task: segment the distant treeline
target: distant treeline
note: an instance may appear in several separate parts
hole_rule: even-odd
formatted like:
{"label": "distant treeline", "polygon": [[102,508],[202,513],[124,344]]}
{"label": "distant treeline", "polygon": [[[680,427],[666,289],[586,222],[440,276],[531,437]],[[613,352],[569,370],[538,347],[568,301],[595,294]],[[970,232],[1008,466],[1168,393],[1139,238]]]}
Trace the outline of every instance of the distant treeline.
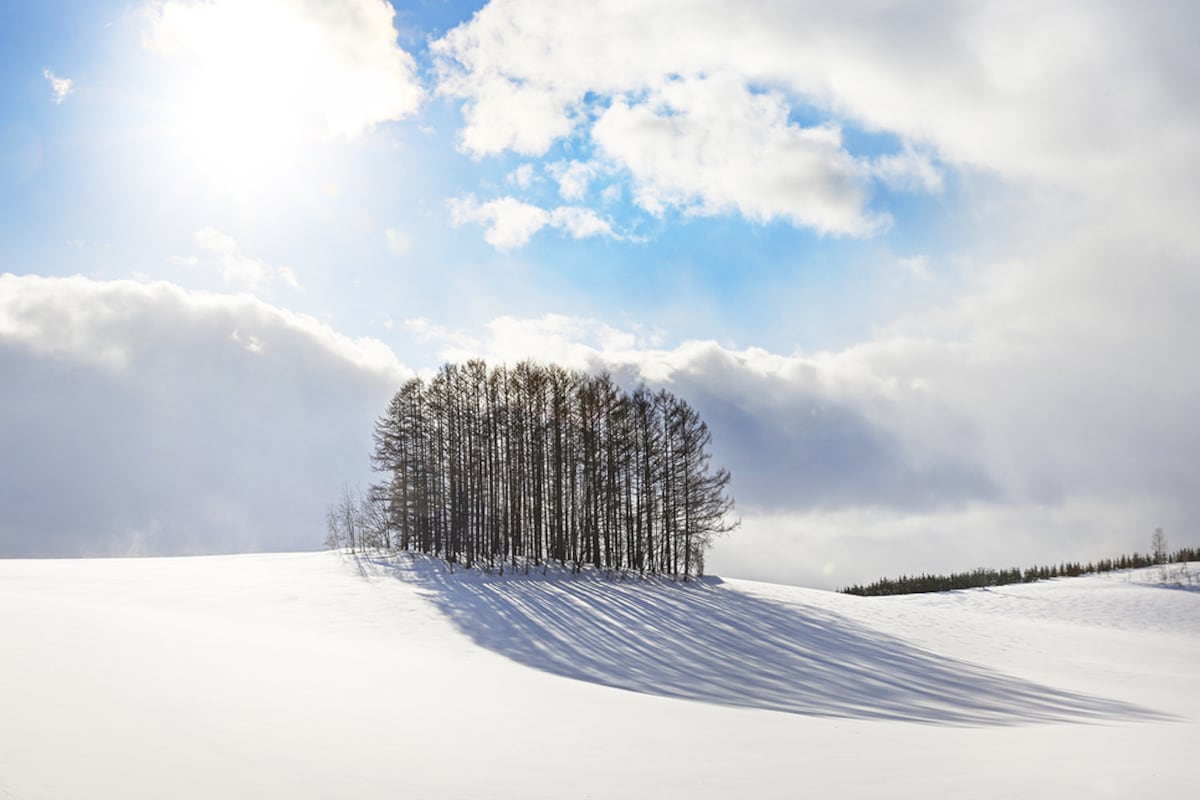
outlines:
{"label": "distant treeline", "polygon": [[728,471],[710,466],[711,432],[687,402],[665,390],[653,392],[642,385],[624,392],[607,373],[589,374],[530,363],[493,367],[476,360],[446,365],[431,379],[412,378],[400,388],[376,424],[372,465],[386,476],[359,505],[347,501],[330,511],[330,545],[371,546],[428,553],[468,567],[496,568],[552,562],[578,569],[584,565],[684,577],[702,574],[704,553],[712,536],[732,529]]}
{"label": "distant treeline", "polygon": [[1200,548],[1183,548],[1164,555],[1135,553],[1115,559],[1107,559],[1085,564],[1070,562],[1057,565],[1031,567],[1023,570],[1015,567],[1008,569],[977,568],[969,572],[938,575],[903,576],[893,579],[885,578],[866,585],[856,585],[840,590],[844,593],[862,596],[878,596],[917,593],[923,593],[1027,583],[1061,577],[1077,577],[1082,575],[1110,572],[1117,570],[1154,566],[1159,564],[1200,560]]}

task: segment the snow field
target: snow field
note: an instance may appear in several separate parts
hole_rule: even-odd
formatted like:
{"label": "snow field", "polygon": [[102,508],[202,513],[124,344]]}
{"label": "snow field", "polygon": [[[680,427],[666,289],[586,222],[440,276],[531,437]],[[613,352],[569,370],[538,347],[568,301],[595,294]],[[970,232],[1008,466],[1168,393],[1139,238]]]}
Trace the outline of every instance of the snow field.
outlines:
{"label": "snow field", "polygon": [[388,563],[325,552],[169,559],[0,562],[0,798],[657,797],[915,797],[919,795],[1138,797],[1161,791],[1191,793],[1198,780],[1178,765],[1190,763],[1200,717],[1200,594],[1113,575],[946,594],[873,599],[734,580],[701,584],[455,574],[420,559]]}

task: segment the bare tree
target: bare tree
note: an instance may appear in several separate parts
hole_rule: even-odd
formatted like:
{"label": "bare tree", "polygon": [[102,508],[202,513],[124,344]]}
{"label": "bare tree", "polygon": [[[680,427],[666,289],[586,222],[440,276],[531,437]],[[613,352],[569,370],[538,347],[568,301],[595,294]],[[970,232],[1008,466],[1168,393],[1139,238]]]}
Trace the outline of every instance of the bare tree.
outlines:
{"label": "bare tree", "polygon": [[324,543],[325,549],[341,549],[344,545],[336,511],[335,506],[332,505],[327,508],[326,516],[327,528],[327,534]]}
{"label": "bare tree", "polygon": [[1151,540],[1151,548],[1153,560],[1155,564],[1161,566],[1166,564],[1168,557],[1168,545],[1166,536],[1162,528],[1156,528]]}
{"label": "bare tree", "polygon": [[354,554],[360,545],[360,493],[344,483],[340,496],[326,511],[327,529],[326,546],[332,548],[347,548]]}

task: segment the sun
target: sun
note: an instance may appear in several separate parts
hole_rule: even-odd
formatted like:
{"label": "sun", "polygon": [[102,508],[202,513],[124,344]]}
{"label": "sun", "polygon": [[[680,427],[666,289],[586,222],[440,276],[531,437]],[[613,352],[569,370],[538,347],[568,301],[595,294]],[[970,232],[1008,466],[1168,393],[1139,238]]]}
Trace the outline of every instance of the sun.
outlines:
{"label": "sun", "polygon": [[262,194],[288,184],[306,164],[310,167],[325,132],[306,101],[305,87],[323,50],[320,32],[285,3],[259,2],[194,4],[167,2],[153,7],[143,44],[159,55],[158,88],[154,109],[157,146],[173,172],[172,179],[215,192],[241,198]]}
{"label": "sun", "polygon": [[210,190],[240,196],[287,191],[321,170],[336,149],[331,144],[352,141],[379,124],[415,115],[425,94],[412,56],[398,45],[394,8],[386,2],[364,0],[345,9],[303,0],[149,0],[143,11],[142,45],[153,59],[149,69],[158,85],[152,108],[157,154],[166,159],[175,179]]}
{"label": "sun", "polygon": [[[179,179],[217,191],[243,196],[285,185],[314,168],[331,141],[351,140],[380,120],[399,117],[415,108],[411,58],[395,46],[390,15],[382,10],[378,19],[346,19],[316,12],[313,5],[282,0],[215,0],[203,3],[167,0],[152,4],[146,12],[143,44],[152,54],[158,88],[153,104],[157,145]],[[407,105],[395,107],[397,96]]]}
{"label": "sun", "polygon": [[207,71],[176,82],[177,93],[161,108],[160,142],[167,150],[181,177],[233,193],[244,194],[286,182],[311,160],[319,142],[310,120],[298,109],[256,87],[257,81]]}

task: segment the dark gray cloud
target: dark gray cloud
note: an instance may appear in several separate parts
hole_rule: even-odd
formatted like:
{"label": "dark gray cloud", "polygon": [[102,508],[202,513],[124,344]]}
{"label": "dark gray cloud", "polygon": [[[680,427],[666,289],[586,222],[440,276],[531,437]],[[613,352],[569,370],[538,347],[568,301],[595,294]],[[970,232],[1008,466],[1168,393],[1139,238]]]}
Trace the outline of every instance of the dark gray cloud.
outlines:
{"label": "dark gray cloud", "polygon": [[[712,451],[716,462],[730,469],[739,506],[749,512],[807,511],[847,508],[889,508],[907,512],[959,506],[970,501],[998,499],[1000,491],[974,453],[944,453],[907,442],[892,428],[871,419],[860,406],[863,398],[841,397],[819,388],[815,380],[756,370],[735,355],[713,346],[659,383],[689,401],[707,422],[714,437]],[[630,384],[643,378],[635,367],[619,371]]]}

